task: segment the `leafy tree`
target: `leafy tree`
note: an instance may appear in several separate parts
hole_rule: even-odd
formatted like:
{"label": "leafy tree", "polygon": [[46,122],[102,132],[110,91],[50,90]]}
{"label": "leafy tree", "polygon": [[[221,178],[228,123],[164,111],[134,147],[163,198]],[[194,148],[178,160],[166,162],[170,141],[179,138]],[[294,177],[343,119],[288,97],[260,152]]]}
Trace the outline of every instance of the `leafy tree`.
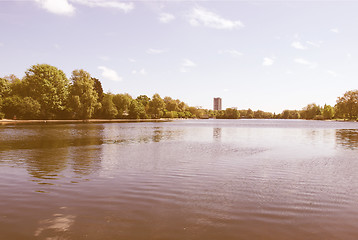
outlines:
{"label": "leafy tree", "polygon": [[97,93],[98,97],[97,101],[100,102],[102,102],[104,95],[104,94],[103,90],[102,85],[99,79],[95,78],[92,77],[92,79],[94,82],[94,89]]}
{"label": "leafy tree", "polygon": [[142,103],[137,101],[138,100],[132,100],[129,109],[129,118],[134,119],[146,118],[146,114],[145,109]]}
{"label": "leafy tree", "polygon": [[115,118],[118,114],[118,112],[116,107],[113,102],[113,95],[111,94],[104,94],[104,96],[102,102],[102,117],[111,119]]}
{"label": "leafy tree", "polygon": [[26,89],[26,95],[32,98],[40,103],[41,107],[41,117],[46,118],[54,118],[60,115],[64,111],[65,107],[66,100],[68,96],[68,88],[69,82],[62,70],[60,70],[53,66],[45,64],[38,64],[33,66],[25,72],[24,82]]}
{"label": "leafy tree", "polygon": [[132,97],[127,93],[123,94],[117,94],[113,96],[113,101],[117,109],[118,113],[118,117],[120,118],[124,118],[128,113],[129,107],[132,101]]}
{"label": "leafy tree", "polygon": [[247,118],[251,119],[254,118],[254,113],[250,108],[247,110],[246,117]]}
{"label": "leafy tree", "polygon": [[35,100],[30,97],[27,97],[23,98],[17,95],[13,95],[15,96],[11,96],[4,99],[3,108],[4,113],[7,118],[12,118],[16,117],[16,119],[37,119],[40,115],[40,111],[41,107],[39,103]]}
{"label": "leafy tree", "polygon": [[307,106],[302,109],[301,114],[302,118],[307,119],[314,119],[317,115],[321,115],[321,108],[320,106],[315,104],[316,103],[311,103],[313,104],[308,104]]}
{"label": "leafy tree", "polygon": [[141,95],[137,97],[136,100],[141,103],[143,103],[141,104],[145,107],[149,105],[150,99],[148,96],[144,95]]}
{"label": "leafy tree", "polygon": [[280,114],[280,118],[285,119],[299,119],[300,117],[300,113],[296,110],[285,110],[281,113],[283,114]]}
{"label": "leafy tree", "polygon": [[155,93],[149,103],[149,113],[151,113],[154,119],[155,118],[159,118],[163,116],[163,112],[165,107],[165,103],[163,99],[161,98],[159,94]]}
{"label": "leafy tree", "polygon": [[94,82],[91,77],[89,73],[81,69],[82,70],[73,70],[71,78],[72,84],[70,88],[70,101],[69,105],[73,112],[75,118],[86,119],[91,118],[97,107],[99,107],[98,99],[98,95],[94,87]]}
{"label": "leafy tree", "polygon": [[224,118],[229,119],[236,119],[240,118],[240,114],[238,110],[235,108],[227,108],[225,111]]}
{"label": "leafy tree", "polygon": [[323,115],[324,119],[331,119],[334,117],[335,111],[334,113],[334,108],[332,106],[328,105],[325,104],[323,110]]}
{"label": "leafy tree", "polygon": [[338,97],[336,106],[338,113],[342,115],[345,118],[352,119],[356,119],[358,114],[358,90],[354,90],[350,91],[347,91],[342,97]]}
{"label": "leafy tree", "polygon": [[0,78],[0,99],[5,97],[9,95],[11,90],[10,86],[10,82],[5,78]]}

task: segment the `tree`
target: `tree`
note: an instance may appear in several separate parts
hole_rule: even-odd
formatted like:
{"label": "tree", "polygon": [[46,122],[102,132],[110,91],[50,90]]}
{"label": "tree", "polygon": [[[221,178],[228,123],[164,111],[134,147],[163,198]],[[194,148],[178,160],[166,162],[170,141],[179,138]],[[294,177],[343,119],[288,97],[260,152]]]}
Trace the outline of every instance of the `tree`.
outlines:
{"label": "tree", "polygon": [[127,93],[123,94],[117,94],[113,96],[113,102],[115,105],[117,109],[118,113],[118,117],[120,118],[124,118],[128,113],[129,107],[132,101],[132,97]]}
{"label": "tree", "polygon": [[146,114],[145,109],[142,103],[137,101],[138,100],[132,100],[129,109],[129,118],[134,119],[146,118]]}
{"label": "tree", "polygon": [[5,78],[0,78],[0,99],[5,97],[9,95],[10,93],[10,82]]}
{"label": "tree", "polygon": [[323,115],[324,119],[331,119],[333,118],[335,113],[334,112],[334,108],[332,106],[328,105],[325,104],[323,110]]}
{"label": "tree", "polygon": [[3,108],[4,114],[5,112],[5,117],[9,118],[13,118],[15,117],[18,119],[36,119],[40,116],[40,112],[41,106],[38,102],[30,97],[27,97],[23,98],[17,95],[13,95],[15,96],[11,96],[4,99]]}
{"label": "tree", "polygon": [[356,119],[358,114],[358,90],[354,90],[350,91],[347,91],[342,97],[338,97],[336,106],[338,113],[344,117],[345,118],[352,119]]}
{"label": "tree", "polygon": [[148,96],[144,95],[141,95],[139,96],[135,99],[139,102],[141,102],[144,107],[148,106],[150,101],[150,98]]}
{"label": "tree", "polygon": [[103,90],[102,85],[99,79],[95,78],[92,77],[92,79],[94,82],[94,89],[97,93],[98,97],[97,101],[100,102],[102,102],[104,95],[104,94]]}
{"label": "tree", "polygon": [[307,119],[314,119],[316,116],[321,115],[321,108],[320,106],[315,104],[316,103],[313,103],[309,104],[305,107],[302,109],[301,114],[302,118]]}
{"label": "tree", "polygon": [[94,82],[91,77],[89,73],[81,69],[79,70],[73,70],[71,78],[72,84],[70,88],[70,101],[69,105],[73,112],[75,118],[83,119],[87,119],[91,118],[94,112],[99,106],[98,99],[98,95],[94,87]]}
{"label": "tree", "polygon": [[227,108],[225,111],[224,118],[227,119],[236,119],[240,118],[240,114],[238,110],[235,108]]}
{"label": "tree", "polygon": [[40,103],[41,107],[41,117],[46,118],[54,118],[60,116],[65,109],[65,105],[68,94],[68,90],[69,82],[64,73],[60,70],[53,66],[45,64],[32,65],[33,66],[25,72],[24,82],[26,89],[26,95],[32,98]]}
{"label": "tree", "polygon": [[160,95],[156,93],[157,94],[154,94],[150,102],[149,103],[149,113],[151,113],[154,119],[155,118],[159,118],[163,116],[163,112],[164,110],[165,104],[164,100],[160,97]]}
{"label": "tree", "polygon": [[117,109],[113,102],[113,95],[111,94],[104,94],[104,96],[102,102],[102,114],[101,112],[102,117],[110,119],[112,119],[116,117],[118,113]]}

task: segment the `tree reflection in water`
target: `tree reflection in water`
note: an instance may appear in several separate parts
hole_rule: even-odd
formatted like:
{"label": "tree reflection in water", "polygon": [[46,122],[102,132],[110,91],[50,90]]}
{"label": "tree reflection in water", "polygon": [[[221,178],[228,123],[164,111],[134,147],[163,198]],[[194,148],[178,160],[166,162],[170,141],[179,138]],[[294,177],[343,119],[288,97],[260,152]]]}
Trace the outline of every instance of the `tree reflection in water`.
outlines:
{"label": "tree reflection in water", "polygon": [[337,129],[336,132],[336,138],[337,144],[338,144],[346,148],[351,149],[353,150],[358,149],[358,129]]}

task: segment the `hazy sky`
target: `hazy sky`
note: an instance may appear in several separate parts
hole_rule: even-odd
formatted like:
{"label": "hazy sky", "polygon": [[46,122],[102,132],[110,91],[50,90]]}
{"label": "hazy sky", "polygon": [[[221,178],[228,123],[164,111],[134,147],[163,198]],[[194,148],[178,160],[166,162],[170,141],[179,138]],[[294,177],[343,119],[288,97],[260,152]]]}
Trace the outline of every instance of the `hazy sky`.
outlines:
{"label": "hazy sky", "polygon": [[201,106],[205,108],[212,108],[213,97],[223,97],[223,108],[231,107],[259,109],[278,113],[285,109],[300,109],[310,103],[334,105],[337,98],[346,91],[358,88],[358,1],[171,1],[64,0],[0,0],[0,77],[11,74],[23,77],[26,70],[32,65],[39,63],[46,63],[62,69],[70,79],[72,70],[82,68],[101,80],[104,90],[114,93],[128,93],[135,97],[141,94],[145,94],[151,97],[154,93],[179,99],[192,106]]}

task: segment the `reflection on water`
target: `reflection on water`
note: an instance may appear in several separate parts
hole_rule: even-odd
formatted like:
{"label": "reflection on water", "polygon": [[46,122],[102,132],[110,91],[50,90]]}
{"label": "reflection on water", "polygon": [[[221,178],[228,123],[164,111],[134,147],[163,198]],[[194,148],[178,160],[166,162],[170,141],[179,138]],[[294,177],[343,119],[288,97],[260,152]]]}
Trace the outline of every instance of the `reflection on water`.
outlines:
{"label": "reflection on water", "polygon": [[221,139],[222,132],[222,128],[220,128],[214,127],[213,130],[213,138],[219,140]]}
{"label": "reflection on water", "polygon": [[339,129],[336,131],[336,135],[337,143],[344,147],[348,148],[353,150],[358,149],[358,130],[356,129]]}
{"label": "reflection on water", "polygon": [[3,239],[263,239],[303,239],[354,240],[358,234],[358,164],[356,160],[358,143],[358,127],[352,123],[343,123],[308,121],[227,120],[197,120],[166,123],[89,124],[0,126],[0,232]]}

